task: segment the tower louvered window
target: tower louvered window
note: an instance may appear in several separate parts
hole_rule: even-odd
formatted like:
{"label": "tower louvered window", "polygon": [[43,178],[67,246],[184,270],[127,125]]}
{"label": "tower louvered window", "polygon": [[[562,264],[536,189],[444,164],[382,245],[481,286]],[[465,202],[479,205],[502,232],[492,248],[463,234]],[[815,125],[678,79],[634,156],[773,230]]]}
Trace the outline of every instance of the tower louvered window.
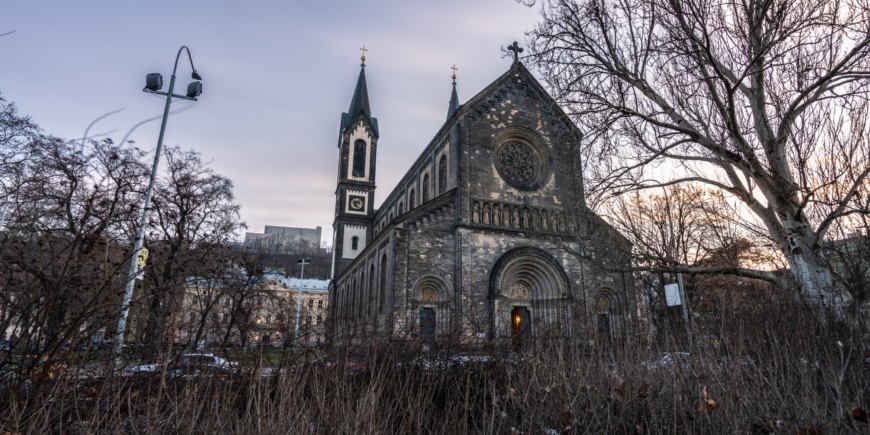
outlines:
{"label": "tower louvered window", "polygon": [[355,177],[365,177],[365,166],[366,146],[366,142],[360,139],[355,142],[354,151],[353,166],[352,175]]}

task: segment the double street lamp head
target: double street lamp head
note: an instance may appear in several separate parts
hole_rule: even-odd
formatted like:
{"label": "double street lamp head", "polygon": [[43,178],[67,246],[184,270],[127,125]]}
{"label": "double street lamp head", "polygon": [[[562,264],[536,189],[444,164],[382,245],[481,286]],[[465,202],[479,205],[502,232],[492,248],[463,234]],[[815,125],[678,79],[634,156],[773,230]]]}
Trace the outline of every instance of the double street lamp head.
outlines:
{"label": "double street lamp head", "polygon": [[[158,73],[151,73],[146,75],[146,84],[145,88],[147,91],[156,92],[163,88],[163,82],[162,75]],[[195,98],[202,94],[202,83],[198,80],[202,80],[201,76],[194,70],[191,75],[193,79],[198,81],[190,83],[187,88],[186,97],[191,98]]]}

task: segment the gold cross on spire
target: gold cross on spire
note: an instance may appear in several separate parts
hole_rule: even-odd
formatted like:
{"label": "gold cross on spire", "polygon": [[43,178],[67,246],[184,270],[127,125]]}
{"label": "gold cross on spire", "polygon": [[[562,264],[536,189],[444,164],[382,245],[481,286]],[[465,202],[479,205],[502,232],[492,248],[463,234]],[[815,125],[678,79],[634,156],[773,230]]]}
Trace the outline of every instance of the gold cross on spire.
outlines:
{"label": "gold cross on spire", "polygon": [[454,80],[454,84],[457,77],[456,72],[459,69],[455,67],[455,63],[451,68],[453,71],[452,79]]}
{"label": "gold cross on spire", "polygon": [[364,63],[366,59],[365,52],[369,50],[367,49],[364,44],[362,48],[359,49],[363,52],[363,53],[361,57],[361,61],[362,61],[364,65]]}

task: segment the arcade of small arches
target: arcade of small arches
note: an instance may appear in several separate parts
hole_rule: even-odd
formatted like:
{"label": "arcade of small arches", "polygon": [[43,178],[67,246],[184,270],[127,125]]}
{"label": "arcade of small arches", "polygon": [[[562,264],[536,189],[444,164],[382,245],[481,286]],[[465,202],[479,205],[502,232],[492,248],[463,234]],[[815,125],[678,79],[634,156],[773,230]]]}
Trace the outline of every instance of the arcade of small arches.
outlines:
{"label": "arcade of small arches", "polygon": [[477,200],[473,200],[471,206],[471,223],[489,226],[558,233],[569,233],[573,232],[573,226],[566,213],[560,211],[512,204]]}

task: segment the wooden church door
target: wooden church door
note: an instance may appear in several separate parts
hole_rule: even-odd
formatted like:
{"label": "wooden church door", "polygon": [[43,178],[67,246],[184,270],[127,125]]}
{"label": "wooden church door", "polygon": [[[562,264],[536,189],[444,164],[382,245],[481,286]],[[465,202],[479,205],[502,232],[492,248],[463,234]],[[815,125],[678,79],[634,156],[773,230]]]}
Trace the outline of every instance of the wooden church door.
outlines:
{"label": "wooden church door", "polygon": [[420,312],[420,336],[421,342],[428,344],[434,343],[435,339],[436,316],[434,308],[422,308]]}

